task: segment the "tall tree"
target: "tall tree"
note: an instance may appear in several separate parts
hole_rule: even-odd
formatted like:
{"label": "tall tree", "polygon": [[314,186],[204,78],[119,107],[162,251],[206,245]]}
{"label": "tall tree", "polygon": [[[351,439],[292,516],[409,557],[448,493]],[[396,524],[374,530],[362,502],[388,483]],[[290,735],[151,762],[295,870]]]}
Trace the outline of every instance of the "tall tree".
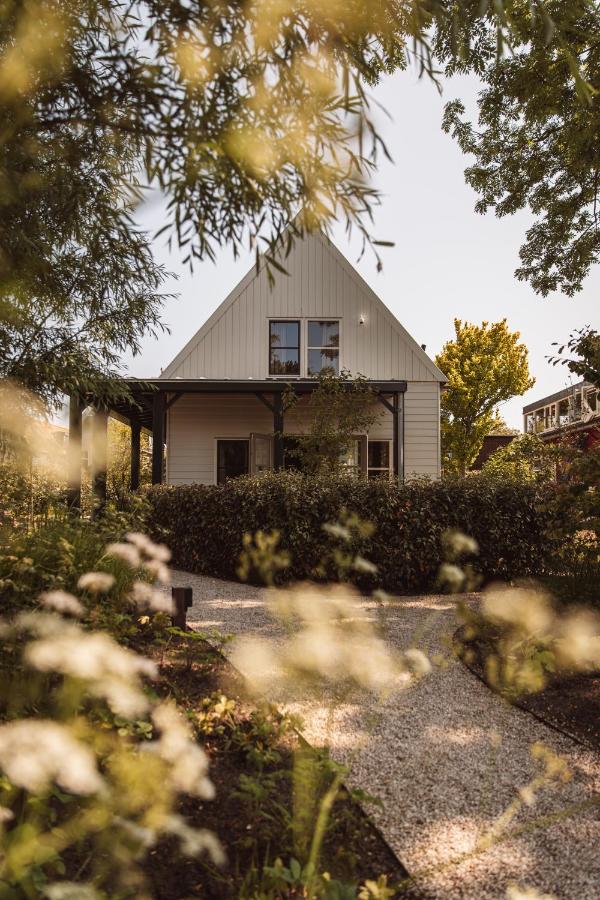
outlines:
{"label": "tall tree", "polygon": [[[491,12],[479,4],[456,4],[450,0],[343,0],[256,0],[252,4],[231,0],[131,0],[0,0],[0,375],[13,375],[50,398],[67,389],[111,389],[107,382],[125,345],[136,350],[141,333],[158,329],[162,272],[153,262],[146,237],[135,231],[130,214],[144,184],[156,186],[168,196],[168,230],[190,258],[214,258],[217,247],[228,243],[237,253],[246,241],[263,250],[272,269],[282,265],[276,251],[308,230],[342,220],[372,242],[371,212],[379,197],[368,181],[383,145],[371,118],[366,90],[383,74],[405,66],[412,55],[431,76],[435,67],[429,42],[433,29],[452,22],[471,34],[483,21],[505,39],[520,0],[495,3]],[[526,28],[534,34],[545,31],[544,0],[533,0]]]}
{"label": "tall tree", "polygon": [[[545,296],[558,288],[569,296],[581,290],[584,277],[600,255],[600,105],[597,98],[600,87],[600,5],[594,0],[555,0],[545,6],[552,16],[545,29],[531,30],[531,5],[523,2],[511,8],[511,51],[498,59],[494,23],[482,19],[468,32],[444,23],[437,33],[436,52],[447,65],[447,72],[475,71],[485,84],[478,98],[479,116],[478,128],[465,119],[465,108],[460,100],[446,106],[443,128],[454,135],[464,153],[475,158],[465,172],[466,180],[480,195],[476,208],[479,213],[494,209],[499,218],[528,207],[536,217],[520,250],[521,264],[515,272],[518,279],[529,281],[535,291]],[[462,55],[456,52],[457,41],[462,48]]]}
{"label": "tall tree", "polygon": [[[550,357],[549,361],[554,365],[561,363],[567,366],[571,372],[600,388],[600,333],[588,327],[576,331],[570,335],[566,343],[560,346],[555,344],[558,348],[556,357]],[[564,356],[566,350],[569,355]]]}
{"label": "tall tree", "polygon": [[519,342],[520,333],[509,331],[506,319],[492,324],[484,322],[479,326],[455,319],[455,338],[445,344],[435,360],[436,364],[447,376],[447,385],[442,395],[442,445],[445,470],[457,472],[464,475],[477,456],[486,436],[502,423],[497,410],[499,404],[525,392],[536,382],[529,374],[527,346]]}

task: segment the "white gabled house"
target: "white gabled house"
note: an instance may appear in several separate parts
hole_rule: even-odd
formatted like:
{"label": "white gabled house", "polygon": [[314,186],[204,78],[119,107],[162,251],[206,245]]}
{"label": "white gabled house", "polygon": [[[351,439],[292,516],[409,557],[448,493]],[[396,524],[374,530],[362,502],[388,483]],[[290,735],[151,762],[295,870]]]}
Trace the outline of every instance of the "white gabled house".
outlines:
{"label": "white gabled house", "polygon": [[[130,382],[138,408],[126,403],[117,404],[112,412],[132,423],[132,485],[140,481],[136,436],[142,426],[153,430],[153,481],[176,485],[193,483],[214,484],[239,474],[292,465],[288,452],[294,438],[308,427],[311,394],[321,368],[360,374],[370,381],[381,414],[369,434],[356,435],[347,463],[370,476],[440,477],[440,393],[446,378],[332,242],[319,232],[296,242],[284,263],[288,276],[278,274],[272,286],[264,265],[255,265],[156,379]],[[282,396],[289,383],[302,398],[290,413],[283,414]],[[162,463],[166,445],[166,468]]]}

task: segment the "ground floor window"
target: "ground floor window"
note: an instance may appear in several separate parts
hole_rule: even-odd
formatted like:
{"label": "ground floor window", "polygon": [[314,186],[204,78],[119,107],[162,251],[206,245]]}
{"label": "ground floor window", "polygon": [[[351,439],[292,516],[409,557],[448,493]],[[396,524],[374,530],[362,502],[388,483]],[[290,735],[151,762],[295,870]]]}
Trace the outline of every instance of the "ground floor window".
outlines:
{"label": "ground floor window", "polygon": [[368,445],[368,477],[371,479],[384,477],[389,478],[391,469],[391,460],[392,456],[389,440],[369,440]]}
{"label": "ground floor window", "polygon": [[219,439],[217,442],[217,484],[223,484],[227,479],[240,476],[249,472],[249,440],[237,439]]}

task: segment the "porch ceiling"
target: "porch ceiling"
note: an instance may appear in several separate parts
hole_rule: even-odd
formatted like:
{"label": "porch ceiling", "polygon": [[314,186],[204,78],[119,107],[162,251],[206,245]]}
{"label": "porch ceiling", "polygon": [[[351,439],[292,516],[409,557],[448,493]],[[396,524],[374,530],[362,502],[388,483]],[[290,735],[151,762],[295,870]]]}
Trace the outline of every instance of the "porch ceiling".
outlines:
{"label": "porch ceiling", "polygon": [[[153,398],[158,391],[168,394],[187,394],[191,393],[214,394],[231,394],[248,393],[282,394],[290,385],[297,394],[311,394],[319,384],[315,379],[266,379],[262,380],[248,379],[241,380],[231,379],[177,379],[126,379],[131,391],[131,400],[123,400],[112,404],[111,411],[128,420],[138,418],[142,426],[151,430],[153,422]],[[368,381],[367,383],[374,393],[384,395],[406,392],[407,381],[391,380],[389,381]]]}

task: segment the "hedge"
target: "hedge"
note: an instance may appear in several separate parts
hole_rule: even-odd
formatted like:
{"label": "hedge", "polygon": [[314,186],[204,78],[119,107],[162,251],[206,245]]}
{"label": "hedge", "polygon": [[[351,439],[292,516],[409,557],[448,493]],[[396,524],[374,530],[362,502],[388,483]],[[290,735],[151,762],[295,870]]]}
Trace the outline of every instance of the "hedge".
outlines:
{"label": "hedge", "polygon": [[398,486],[384,480],[370,481],[339,477],[309,476],[286,473],[245,476],[218,486],[158,486],[147,490],[152,509],[151,526],[154,536],[167,542],[172,549],[174,566],[190,572],[235,579],[244,533],[277,530],[281,533],[280,547],[289,551],[293,560],[285,575],[287,581],[314,577],[315,568],[333,539],[322,530],[323,523],[336,521],[344,509],[376,525],[373,537],[361,539],[358,551],[377,566],[377,576],[362,576],[356,582],[367,588],[378,586],[397,593],[431,590],[443,559],[442,536],[447,529],[458,529],[476,539],[481,550],[474,564],[485,579],[506,579],[542,573],[550,552],[544,515],[533,484],[494,481],[478,476],[464,480],[431,482],[415,481]]}

